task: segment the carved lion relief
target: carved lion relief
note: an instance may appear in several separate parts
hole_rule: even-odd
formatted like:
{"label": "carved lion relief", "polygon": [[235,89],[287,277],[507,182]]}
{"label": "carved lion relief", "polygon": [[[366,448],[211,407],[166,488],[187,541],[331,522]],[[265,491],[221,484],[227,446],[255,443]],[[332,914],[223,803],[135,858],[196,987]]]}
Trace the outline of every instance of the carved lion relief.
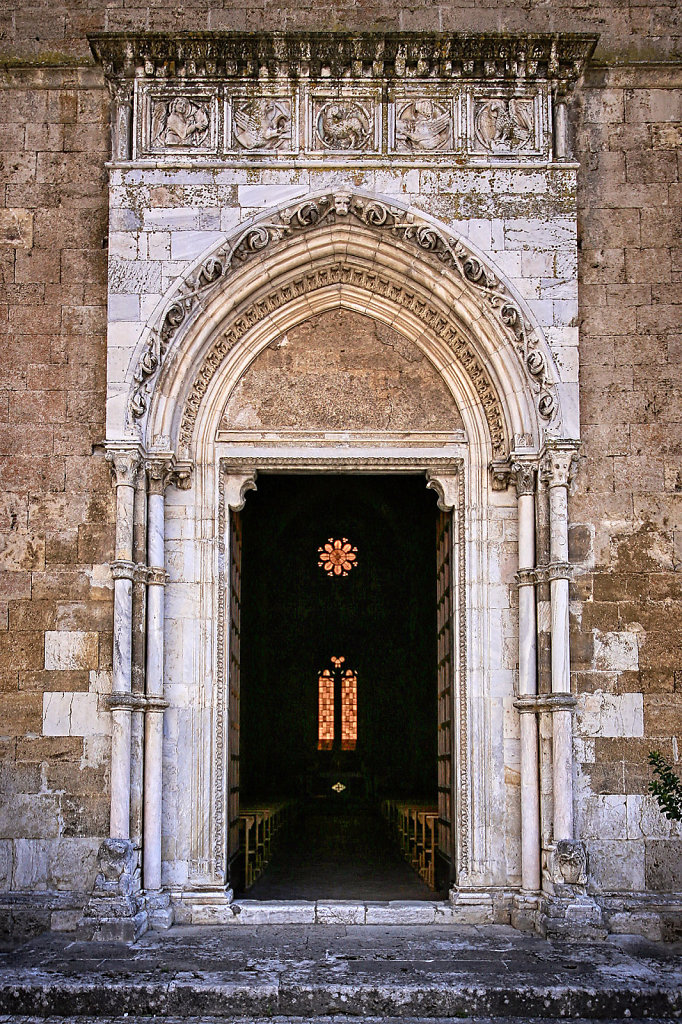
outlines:
{"label": "carved lion relief", "polygon": [[342,151],[362,151],[372,147],[374,123],[374,112],[369,101],[362,102],[354,99],[333,99],[326,101],[314,103],[314,125],[317,141],[324,149]]}

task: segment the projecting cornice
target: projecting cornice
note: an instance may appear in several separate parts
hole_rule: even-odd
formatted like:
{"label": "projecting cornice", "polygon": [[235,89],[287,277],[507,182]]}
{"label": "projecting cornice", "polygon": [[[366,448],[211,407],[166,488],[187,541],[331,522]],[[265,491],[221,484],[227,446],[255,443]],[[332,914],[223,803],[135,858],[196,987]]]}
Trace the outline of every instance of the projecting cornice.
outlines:
{"label": "projecting cornice", "polygon": [[92,51],[108,76],[119,78],[207,78],[264,80],[278,78],[321,80],[336,79],[410,79],[542,81],[571,85],[582,73],[596,46],[597,36],[589,34],[376,33],[313,32],[303,33],[186,32],[182,33],[99,33],[89,36]]}

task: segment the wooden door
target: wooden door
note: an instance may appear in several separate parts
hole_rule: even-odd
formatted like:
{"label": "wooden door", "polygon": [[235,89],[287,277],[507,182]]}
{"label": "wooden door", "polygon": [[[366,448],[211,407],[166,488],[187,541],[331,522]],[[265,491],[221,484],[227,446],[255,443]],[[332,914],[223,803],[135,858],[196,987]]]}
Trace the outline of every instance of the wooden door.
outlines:
{"label": "wooden door", "polygon": [[439,511],[437,523],[437,610],[438,656],[437,682],[438,694],[438,843],[440,884],[447,884],[455,878],[454,795],[453,788],[454,700],[453,575],[453,534],[451,513]]}
{"label": "wooden door", "polygon": [[230,514],[230,537],[229,548],[230,570],[229,599],[229,671],[228,724],[228,842],[228,877],[233,880],[239,848],[240,729],[240,652],[241,606],[242,544],[242,525],[240,512],[232,510]]}

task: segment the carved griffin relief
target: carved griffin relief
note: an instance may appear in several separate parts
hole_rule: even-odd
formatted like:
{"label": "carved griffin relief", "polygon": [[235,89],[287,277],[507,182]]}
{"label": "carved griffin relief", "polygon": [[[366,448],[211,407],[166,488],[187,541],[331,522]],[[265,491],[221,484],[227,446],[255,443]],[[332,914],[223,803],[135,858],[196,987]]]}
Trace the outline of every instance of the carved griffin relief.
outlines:
{"label": "carved griffin relief", "polygon": [[494,98],[476,102],[475,107],[474,126],[476,142],[486,151],[492,153],[521,151],[535,148],[534,102],[530,99],[510,99]]}
{"label": "carved griffin relief", "polygon": [[289,99],[259,98],[260,99],[235,101],[232,116],[233,135],[239,146],[246,150],[284,150],[292,148],[292,103]]}

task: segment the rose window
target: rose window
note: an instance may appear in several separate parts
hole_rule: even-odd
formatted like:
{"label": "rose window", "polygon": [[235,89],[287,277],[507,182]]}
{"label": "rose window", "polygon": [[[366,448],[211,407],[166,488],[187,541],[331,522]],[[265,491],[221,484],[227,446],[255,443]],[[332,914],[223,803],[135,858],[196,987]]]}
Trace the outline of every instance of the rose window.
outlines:
{"label": "rose window", "polygon": [[353,546],[347,538],[338,539],[330,538],[324,545],[318,548],[319,559],[318,566],[324,569],[329,576],[347,576],[357,564],[357,547]]}

